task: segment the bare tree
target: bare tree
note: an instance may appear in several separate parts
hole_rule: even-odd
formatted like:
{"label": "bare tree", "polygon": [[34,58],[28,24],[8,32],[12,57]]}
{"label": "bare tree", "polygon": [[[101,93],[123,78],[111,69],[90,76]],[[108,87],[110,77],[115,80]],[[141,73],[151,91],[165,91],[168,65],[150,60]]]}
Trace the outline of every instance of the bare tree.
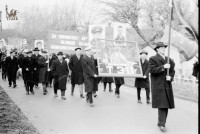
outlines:
{"label": "bare tree", "polygon": [[[146,0],[143,4],[143,6],[139,6],[138,0],[116,0],[118,1],[110,0],[108,1],[104,0],[100,0],[100,3],[103,3],[105,6],[103,10],[104,14],[108,16],[114,21],[130,24],[136,31],[140,37],[144,40],[147,45],[151,42],[155,40],[160,34],[162,34],[161,30],[163,30],[157,24],[162,25],[160,18],[162,15],[162,18],[167,19],[168,19],[169,9],[168,4],[167,6],[168,1],[152,0]],[[139,16],[141,8],[147,11],[147,14],[149,22],[148,24],[150,29],[152,29],[154,34],[147,36],[152,36],[149,38],[150,37],[147,38],[140,28],[138,26],[138,22],[140,15]]]}

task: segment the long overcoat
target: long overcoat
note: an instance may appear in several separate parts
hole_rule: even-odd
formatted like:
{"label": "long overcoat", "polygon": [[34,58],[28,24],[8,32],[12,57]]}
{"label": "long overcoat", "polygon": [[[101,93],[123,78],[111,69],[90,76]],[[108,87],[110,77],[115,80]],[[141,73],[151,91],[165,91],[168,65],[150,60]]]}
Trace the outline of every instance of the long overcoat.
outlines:
{"label": "long overcoat", "polygon": [[142,88],[149,88],[149,77],[148,79],[149,74],[148,63],[149,65],[148,60],[147,61],[145,58],[144,63],[142,63],[142,60],[140,60],[143,74],[143,76],[146,76],[146,79],[142,78],[136,78],[135,81],[135,87]]}
{"label": "long overcoat", "polygon": [[52,74],[52,75],[54,78],[54,84],[57,83],[59,84],[55,84],[59,86],[54,88],[59,89],[66,90],[67,78],[67,77],[69,73],[68,64],[67,66],[67,61],[63,60],[62,59],[62,63],[58,60],[60,59],[57,59],[53,61],[52,64],[51,68]]}
{"label": "long overcoat", "polygon": [[151,74],[151,81],[152,99],[152,107],[155,108],[169,108],[171,109],[175,107],[174,103],[174,99],[172,87],[171,81],[172,82],[175,74],[175,69],[174,71],[175,64],[173,60],[171,58],[170,61],[170,67],[169,74],[171,77],[172,78],[170,82],[166,80],[167,73],[167,69],[164,68],[164,64],[168,63],[167,62],[167,57],[165,57],[165,60],[161,55],[157,54],[154,56],[150,57],[149,62],[149,70]]}
{"label": "long overcoat", "polygon": [[89,57],[86,55],[84,55],[82,59],[83,75],[84,78],[85,92],[93,92],[94,90],[94,86],[95,88],[94,83],[95,67],[95,61],[93,56]]}
{"label": "long overcoat", "polygon": [[10,56],[9,56],[7,57],[5,63],[6,61],[5,65],[6,63],[7,74],[9,79],[16,79],[16,75],[18,68],[18,59],[14,56],[12,60]]}
{"label": "long overcoat", "polygon": [[46,57],[40,56],[38,60],[39,74],[39,81],[37,82],[42,83],[48,83],[48,73],[47,68],[48,70],[48,64],[46,63],[47,59],[44,58]]}
{"label": "long overcoat", "polygon": [[25,81],[33,82],[34,85],[34,76],[35,78],[34,73],[34,69],[36,66],[35,62],[34,61],[33,57],[24,57],[23,62],[24,73],[24,77],[23,77]]}
{"label": "long overcoat", "polygon": [[40,54],[36,55],[37,54],[33,54],[32,56],[36,65],[36,70],[34,70],[34,74],[35,78],[34,76],[34,81],[37,83],[39,80],[39,70],[38,59],[42,56]]}
{"label": "long overcoat", "polygon": [[83,74],[83,70],[81,60],[83,56],[81,55],[79,59],[78,58],[76,54],[72,55],[70,60],[69,63],[69,67],[72,72],[71,73],[71,83],[72,85],[79,84],[83,84],[84,82]]}

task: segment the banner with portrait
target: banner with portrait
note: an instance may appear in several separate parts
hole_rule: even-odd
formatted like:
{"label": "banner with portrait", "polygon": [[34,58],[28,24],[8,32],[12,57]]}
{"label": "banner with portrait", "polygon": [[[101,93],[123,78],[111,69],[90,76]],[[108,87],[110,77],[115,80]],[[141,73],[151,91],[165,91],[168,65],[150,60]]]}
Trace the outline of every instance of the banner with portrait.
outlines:
{"label": "banner with portrait", "polygon": [[142,73],[141,65],[139,55],[139,48],[136,42],[129,42],[123,41],[123,43],[120,41],[113,40],[109,40],[99,39],[98,44],[96,44],[96,48],[97,54],[98,70],[99,76],[108,77],[141,77],[143,76]]}

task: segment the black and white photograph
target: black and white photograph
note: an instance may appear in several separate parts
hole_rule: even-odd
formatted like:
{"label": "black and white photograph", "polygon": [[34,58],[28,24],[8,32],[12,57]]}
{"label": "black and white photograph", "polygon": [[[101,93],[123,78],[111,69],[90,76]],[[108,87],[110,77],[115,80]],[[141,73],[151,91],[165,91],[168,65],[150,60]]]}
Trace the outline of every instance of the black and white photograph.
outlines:
{"label": "black and white photograph", "polygon": [[199,128],[199,106],[199,28],[199,9],[198,0],[0,0],[0,134],[199,134]]}

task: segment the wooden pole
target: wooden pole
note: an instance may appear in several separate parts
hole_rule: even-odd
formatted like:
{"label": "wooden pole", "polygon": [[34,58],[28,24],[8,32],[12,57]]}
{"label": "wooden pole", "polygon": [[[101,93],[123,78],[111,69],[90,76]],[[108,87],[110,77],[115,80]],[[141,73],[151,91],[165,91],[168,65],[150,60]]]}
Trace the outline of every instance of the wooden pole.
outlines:
{"label": "wooden pole", "polygon": [[[169,65],[170,52],[170,48],[171,42],[170,44],[171,38],[171,28],[172,18],[173,8],[171,5],[170,10],[170,17],[169,28],[169,32],[168,45],[168,53],[167,62]],[[169,76],[169,69],[167,69],[167,76]]]}

